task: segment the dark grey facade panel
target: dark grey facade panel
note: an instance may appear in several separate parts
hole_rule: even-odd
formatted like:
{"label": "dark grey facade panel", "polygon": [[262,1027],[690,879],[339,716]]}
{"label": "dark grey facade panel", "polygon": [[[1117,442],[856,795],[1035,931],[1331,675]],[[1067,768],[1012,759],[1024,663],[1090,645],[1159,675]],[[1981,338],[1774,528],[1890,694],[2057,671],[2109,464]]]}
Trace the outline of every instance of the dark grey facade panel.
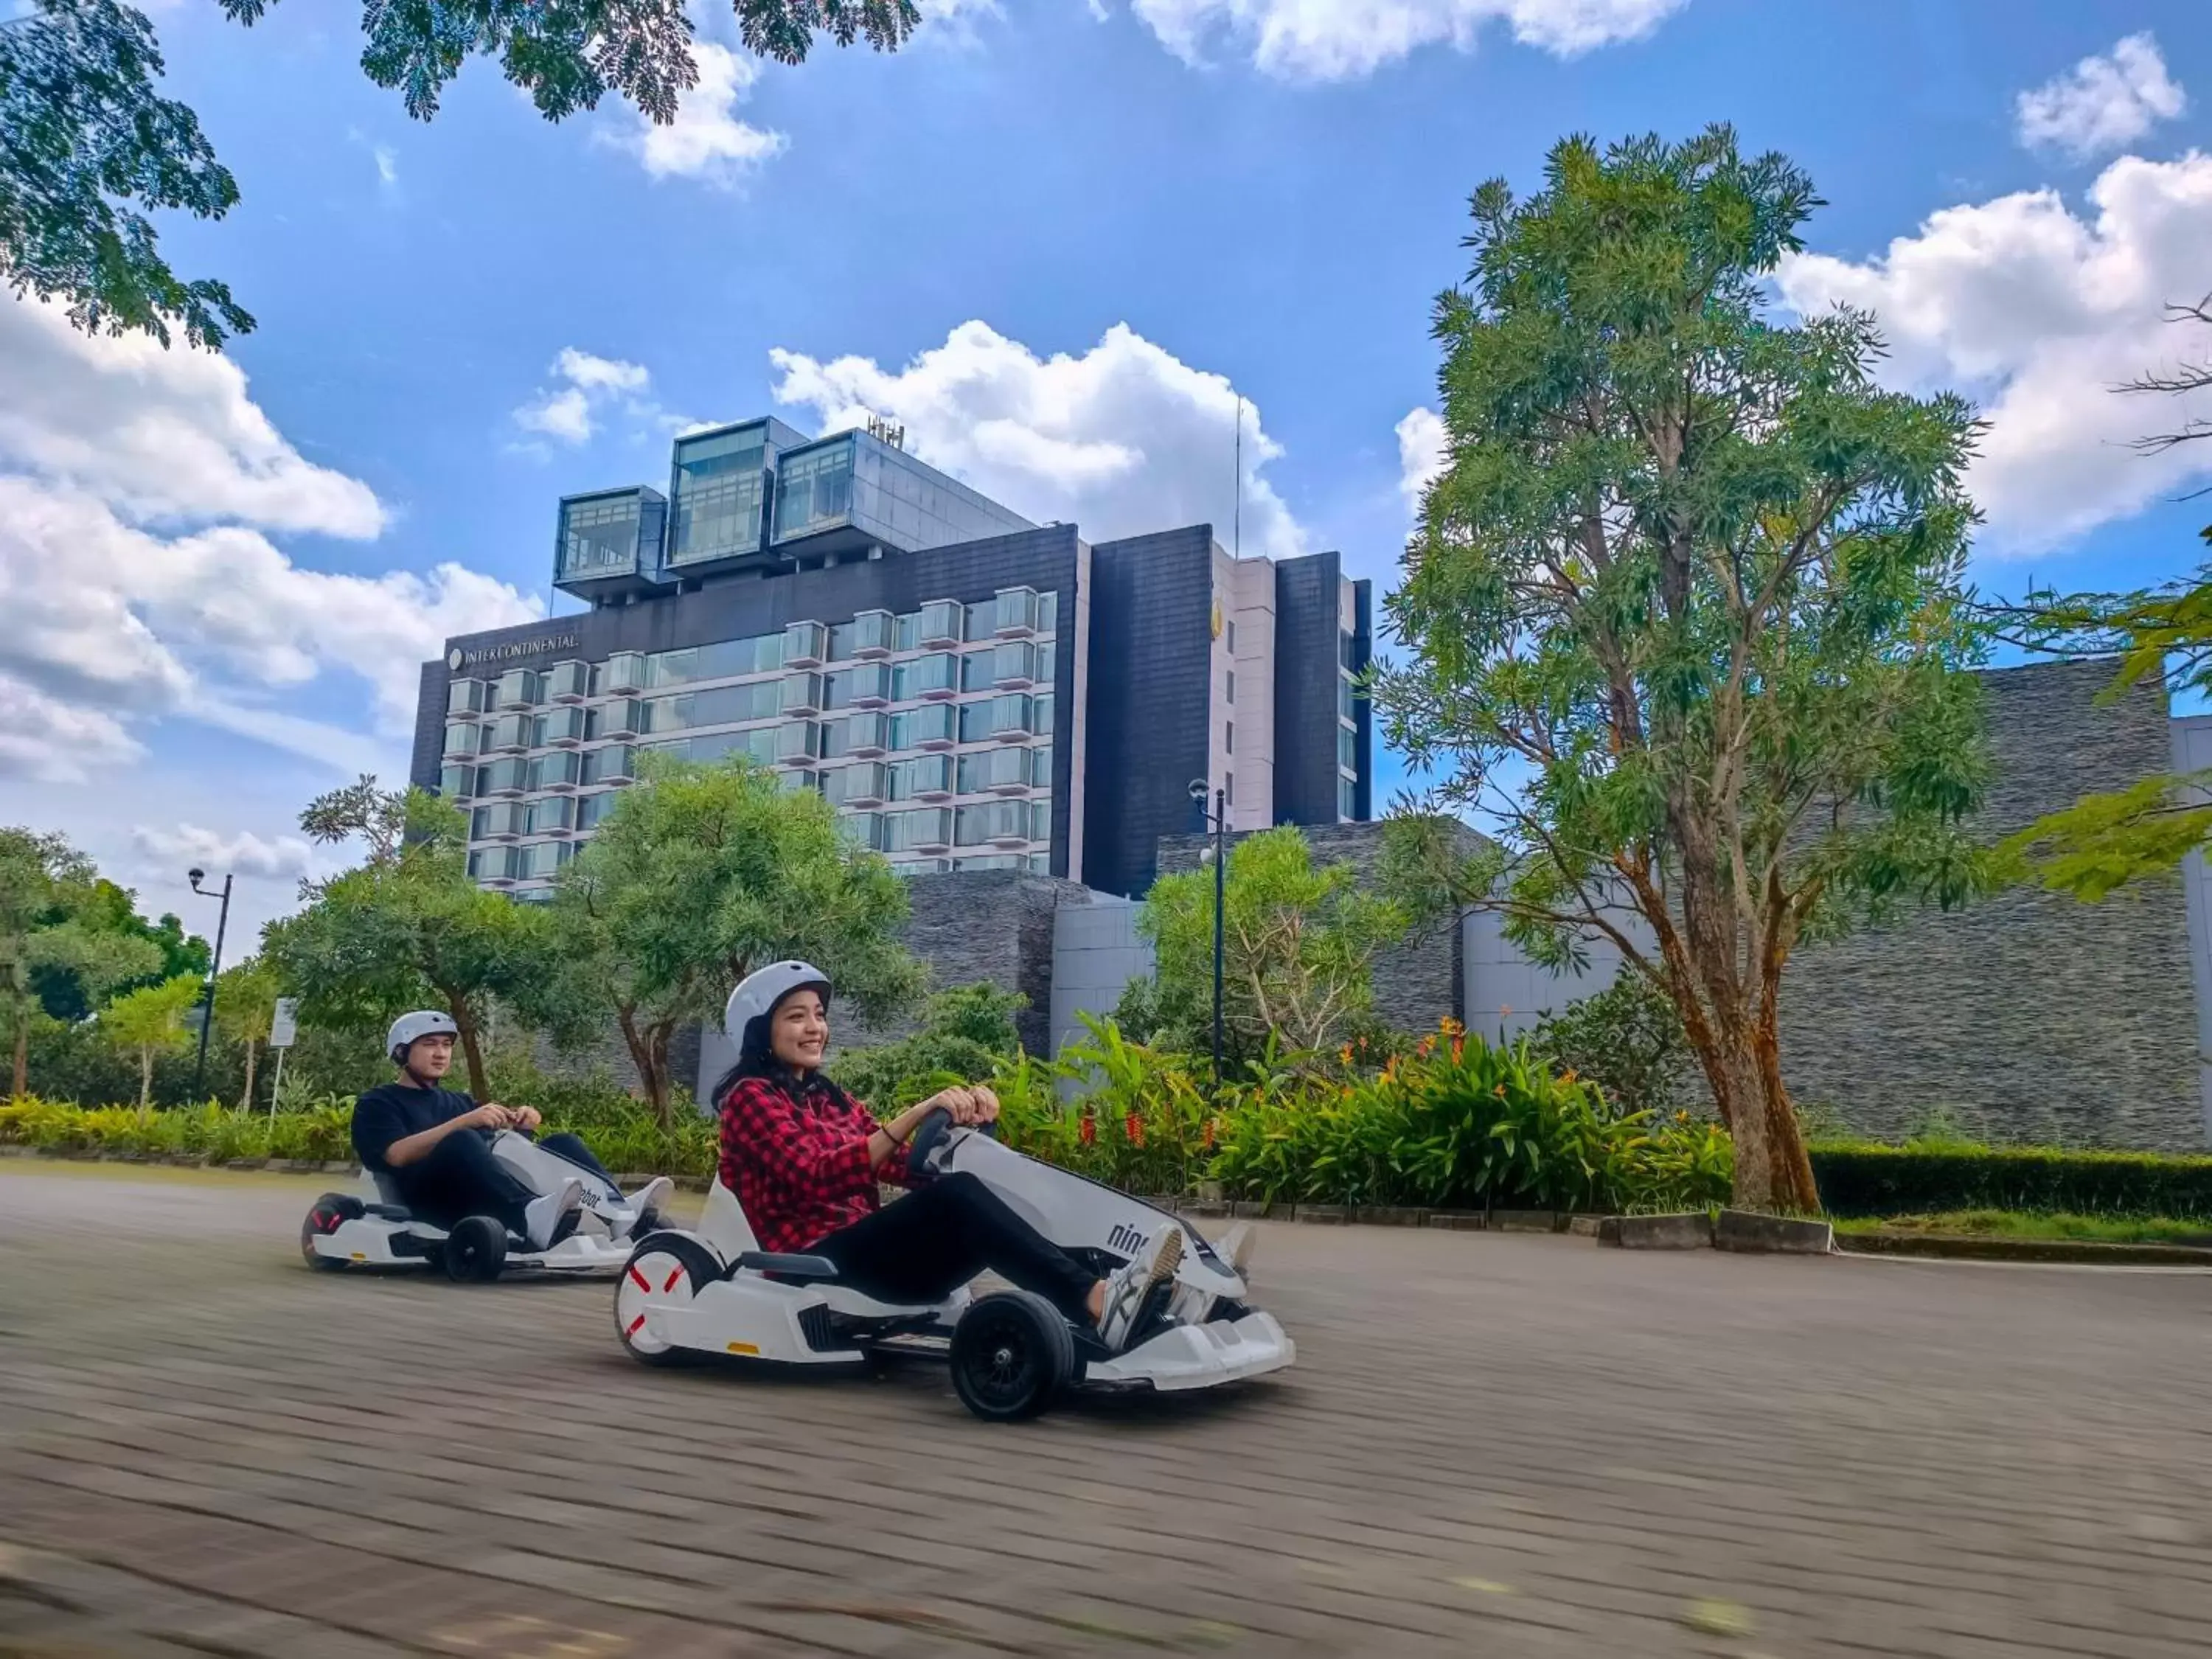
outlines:
{"label": "dark grey facade panel", "polygon": [[413,785],[434,791],[440,785],[444,738],[444,723],[449,675],[446,662],[439,660],[421,665],[417,711],[411,753],[410,781]]}
{"label": "dark grey facade panel", "polygon": [[1152,884],[1159,837],[1188,830],[1194,823],[1189,781],[1207,776],[1213,536],[1211,526],[1201,526],[1094,545],[1091,550],[1091,645],[1088,692],[1084,882],[1095,890],[1139,896]]}
{"label": "dark grey facade panel", "polygon": [[[1373,712],[1370,701],[1364,695],[1355,699],[1357,781],[1355,787],[1352,817],[1364,823],[1373,818],[1374,749]],[[1372,661],[1373,621],[1371,581],[1364,578],[1353,582],[1356,623],[1350,666],[1355,674],[1364,675]]]}
{"label": "dark grey facade panel", "polygon": [[1340,556],[1332,552],[1280,562],[1276,568],[1276,592],[1274,819],[1277,823],[1324,824],[1338,822],[1337,775],[1338,679]]}

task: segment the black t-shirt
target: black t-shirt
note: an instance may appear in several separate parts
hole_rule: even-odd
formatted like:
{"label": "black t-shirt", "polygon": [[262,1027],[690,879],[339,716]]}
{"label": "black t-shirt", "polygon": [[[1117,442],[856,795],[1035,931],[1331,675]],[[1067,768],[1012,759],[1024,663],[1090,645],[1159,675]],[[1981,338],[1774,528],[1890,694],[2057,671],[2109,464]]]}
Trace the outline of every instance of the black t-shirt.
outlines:
{"label": "black t-shirt", "polygon": [[373,1170],[389,1170],[386,1152],[395,1142],[426,1130],[475,1109],[476,1103],[466,1092],[425,1089],[394,1081],[360,1094],[354,1110],[351,1127],[352,1143],[364,1167]]}

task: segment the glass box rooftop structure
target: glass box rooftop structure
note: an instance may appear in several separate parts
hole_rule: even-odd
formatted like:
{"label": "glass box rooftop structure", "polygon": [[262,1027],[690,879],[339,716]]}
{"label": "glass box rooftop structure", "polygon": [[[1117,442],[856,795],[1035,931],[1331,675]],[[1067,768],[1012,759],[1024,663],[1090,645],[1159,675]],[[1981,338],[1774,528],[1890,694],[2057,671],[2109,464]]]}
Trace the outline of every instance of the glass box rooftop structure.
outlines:
{"label": "glass box rooftop structure", "polygon": [[848,431],[815,441],[771,416],[687,434],[673,445],[669,495],[642,486],[563,497],[560,506],[554,585],[574,596],[594,603],[633,597],[704,576],[749,569],[804,568],[890,551],[909,552],[1030,530],[1032,524],[868,431]]}

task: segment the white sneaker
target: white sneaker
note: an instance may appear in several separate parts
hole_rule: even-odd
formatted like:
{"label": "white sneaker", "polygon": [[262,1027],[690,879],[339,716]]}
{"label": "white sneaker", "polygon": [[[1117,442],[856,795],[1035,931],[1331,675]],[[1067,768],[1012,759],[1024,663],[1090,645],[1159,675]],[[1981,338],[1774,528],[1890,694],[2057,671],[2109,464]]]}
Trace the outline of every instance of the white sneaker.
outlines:
{"label": "white sneaker", "polygon": [[526,1209],[526,1238],[534,1250],[547,1250],[574,1225],[570,1218],[580,1213],[584,1188],[582,1181],[573,1177],[563,1181],[558,1188],[532,1201]]}
{"label": "white sneaker", "polygon": [[1166,1222],[1158,1225],[1133,1256],[1108,1279],[1099,1324],[1100,1338],[1110,1351],[1118,1352],[1127,1346],[1157,1286],[1173,1277],[1180,1265],[1184,1248],[1183,1234],[1176,1223]]}
{"label": "white sneaker", "polygon": [[641,1238],[660,1225],[661,1212],[673,1192],[672,1180],[666,1176],[656,1176],[634,1194],[623,1200],[629,1206],[635,1218],[630,1230],[630,1237]]}

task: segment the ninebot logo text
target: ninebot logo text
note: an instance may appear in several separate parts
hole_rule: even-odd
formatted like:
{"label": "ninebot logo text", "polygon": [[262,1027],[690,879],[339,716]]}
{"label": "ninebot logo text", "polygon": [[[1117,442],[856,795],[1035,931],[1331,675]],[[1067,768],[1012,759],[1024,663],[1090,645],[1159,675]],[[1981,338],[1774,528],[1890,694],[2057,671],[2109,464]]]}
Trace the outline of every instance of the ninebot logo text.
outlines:
{"label": "ninebot logo text", "polygon": [[1124,1255],[1133,1256],[1144,1243],[1144,1235],[1139,1231],[1125,1223],[1117,1224],[1110,1231],[1107,1243],[1109,1249]]}

